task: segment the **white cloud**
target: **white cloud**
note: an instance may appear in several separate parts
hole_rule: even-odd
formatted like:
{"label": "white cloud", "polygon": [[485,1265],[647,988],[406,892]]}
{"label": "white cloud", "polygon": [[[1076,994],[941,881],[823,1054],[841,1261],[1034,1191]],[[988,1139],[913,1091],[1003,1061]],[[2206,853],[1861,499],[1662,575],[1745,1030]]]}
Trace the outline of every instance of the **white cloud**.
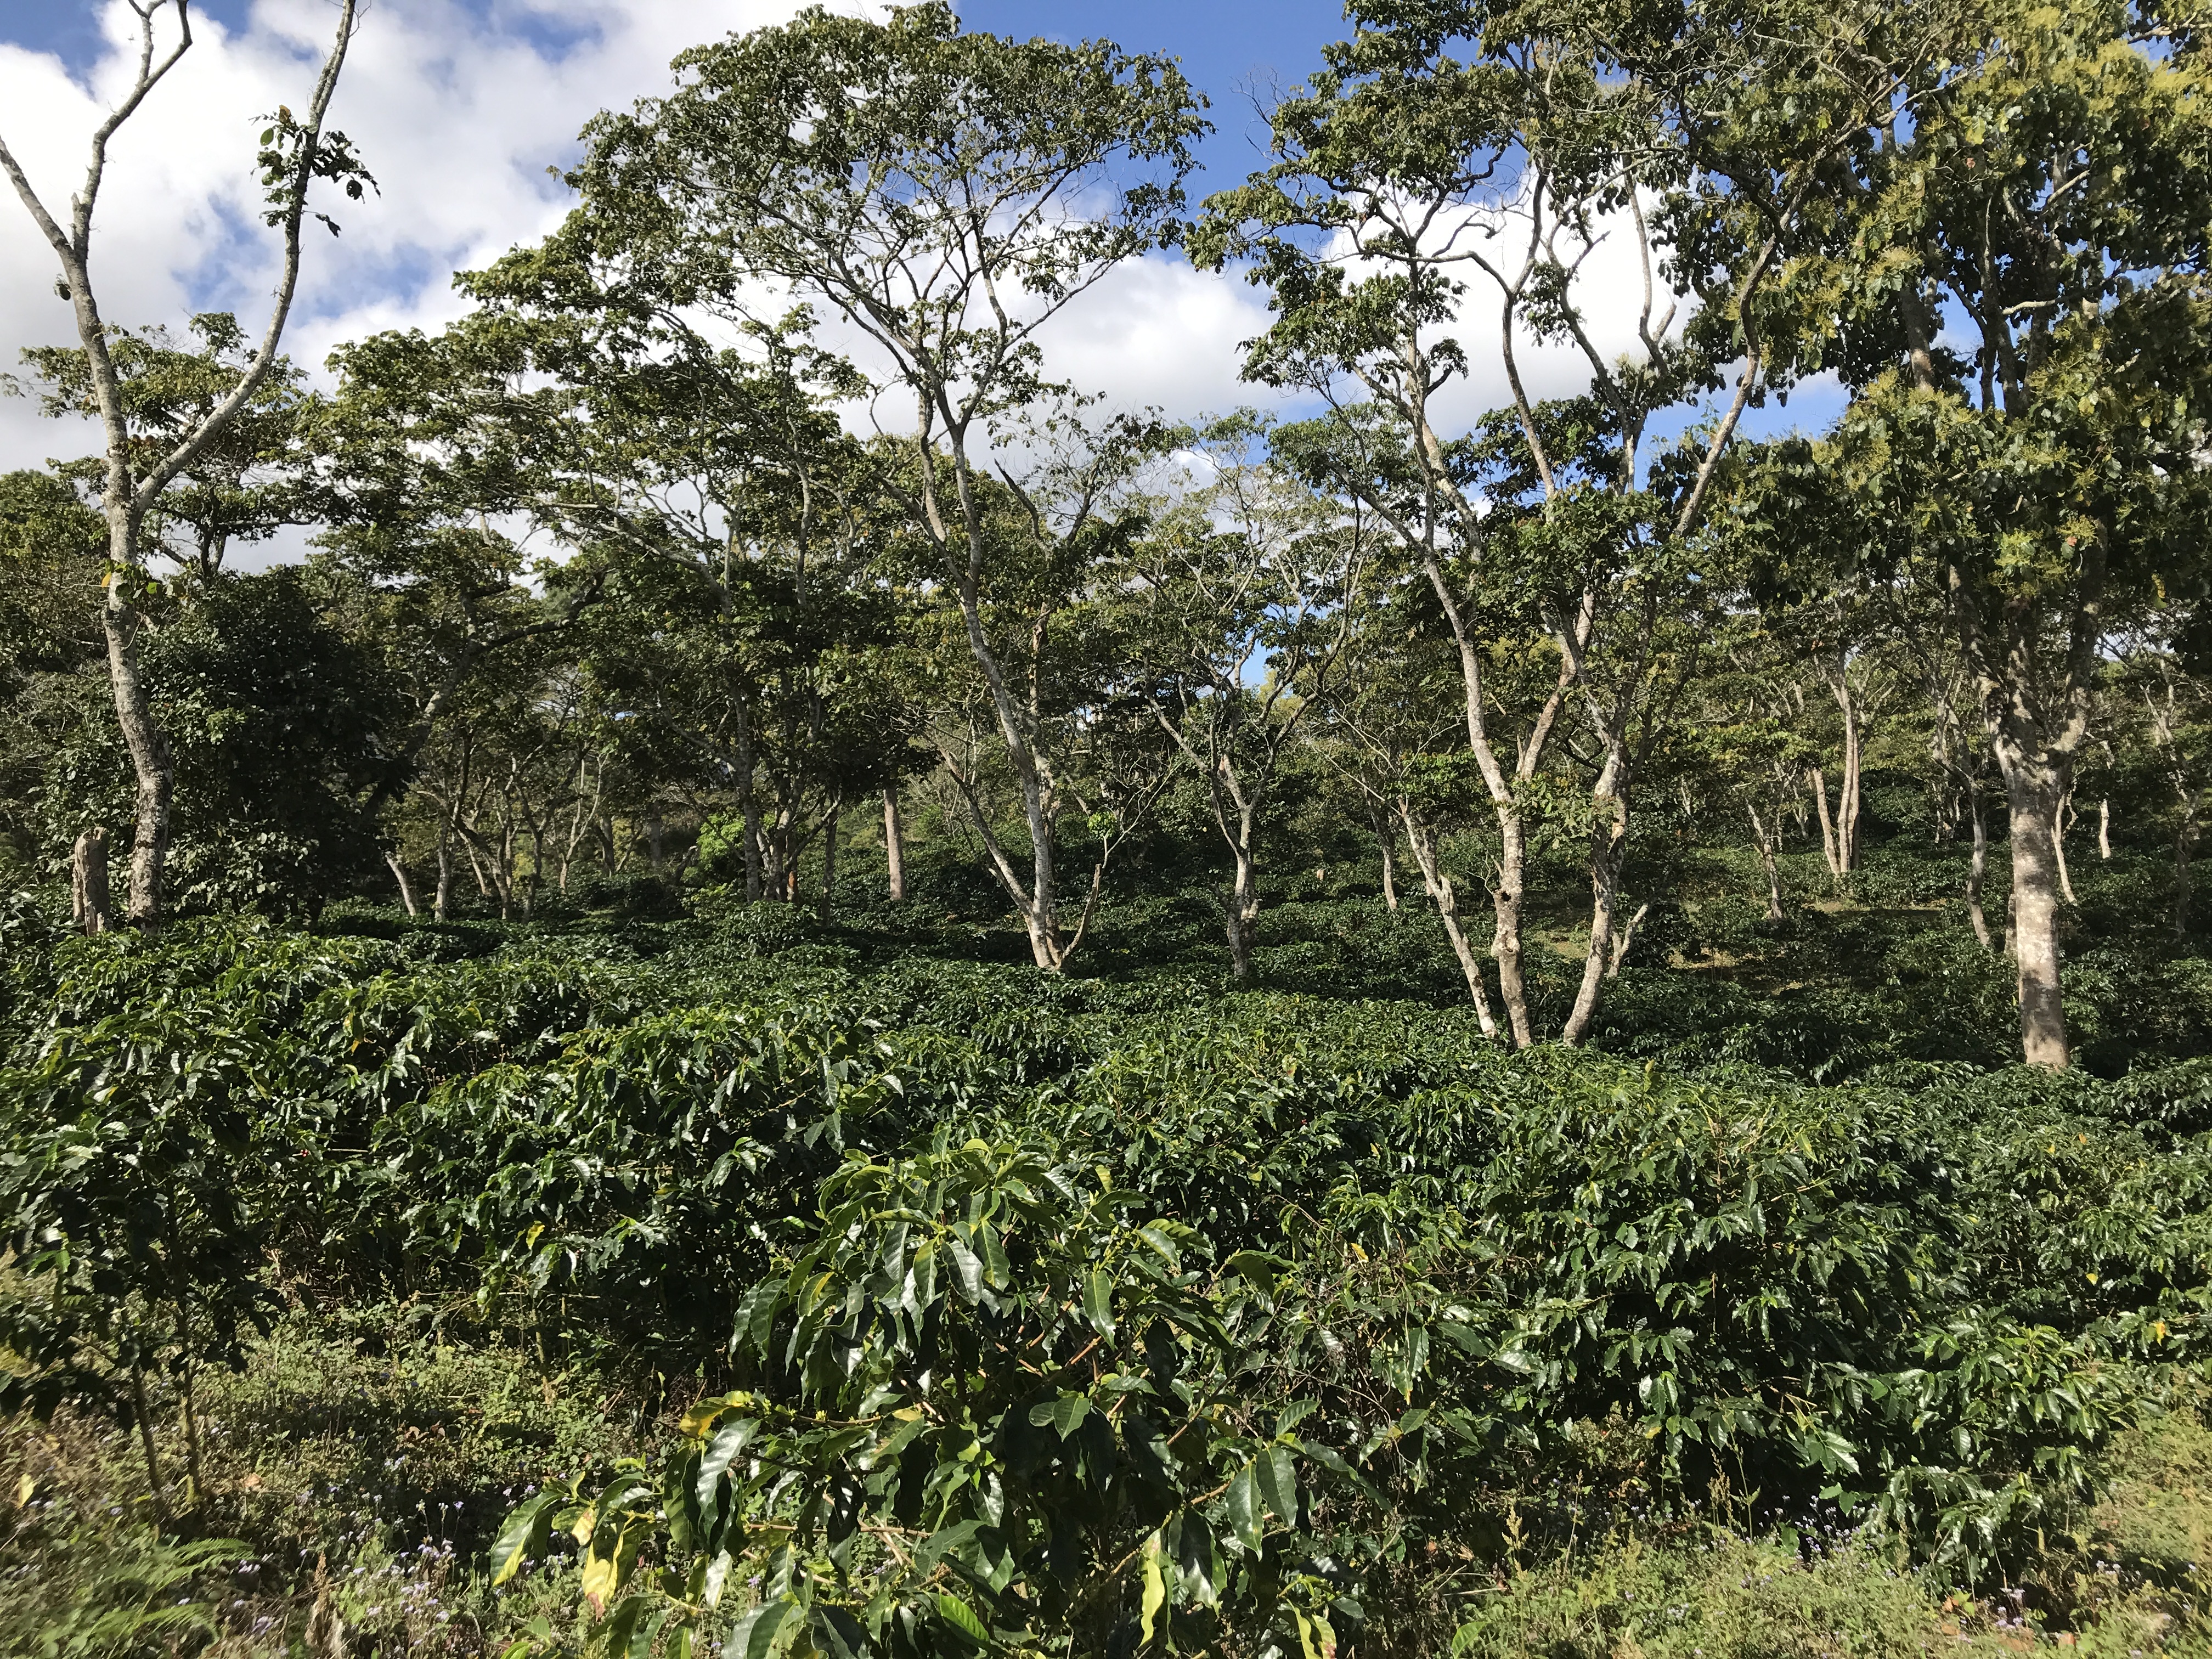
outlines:
{"label": "white cloud", "polygon": [[[567,210],[568,193],[544,169],[574,155],[576,131],[595,112],[665,88],[668,60],[686,46],[789,16],[794,0],[371,0],[351,48],[332,114],[380,180],[380,196],[325,204],[345,228],[337,240],[313,230],[287,351],[317,374],[332,346],[384,328],[440,325],[462,309],[449,276],[546,234]],[[257,0],[247,27],[233,34],[203,19],[195,46],[117,138],[95,223],[94,283],[112,322],[176,325],[198,309],[231,308],[258,328],[275,277],[273,237],[260,226],[252,162],[258,114],[304,101],[336,15],[331,0]],[[1275,400],[1237,380],[1241,343],[1267,326],[1264,295],[1237,276],[1202,274],[1179,259],[1154,256],[1125,265],[1050,323],[1042,335],[1051,372],[1124,408],[1156,404],[1176,417]],[[0,42],[0,128],[51,206],[61,212],[82,178],[88,135],[129,79],[135,21],[123,0],[109,0],[101,15],[111,48],[81,85],[56,58]],[[54,258],[10,193],[0,194],[0,370],[21,345],[74,343],[69,307],[56,295]],[[1476,282],[1463,333],[1477,374],[1439,412],[1461,423],[1507,397],[1497,365],[1495,299]],[[41,421],[27,400],[0,398],[0,470],[94,448],[94,432]],[[1592,264],[1593,322],[1608,350],[1630,344],[1640,284],[1626,266],[1626,239],[1615,235]],[[1523,349],[1533,396],[1578,390],[1588,375],[1571,346]]]}
{"label": "white cloud", "polygon": [[[344,228],[339,240],[310,230],[299,302],[285,345],[295,360],[317,369],[332,345],[382,328],[442,324],[460,310],[449,276],[549,231],[566,210],[565,191],[544,170],[574,155],[576,131],[594,112],[665,88],[667,61],[687,45],[789,16],[796,0],[498,0],[474,10],[456,0],[371,0],[350,49],[332,112],[380,183],[381,196],[325,204]],[[275,276],[274,238],[260,226],[252,163],[257,118],[282,103],[303,106],[337,15],[328,0],[259,0],[240,33],[197,19],[195,46],[117,137],[94,223],[94,279],[106,315],[120,325],[178,324],[197,309],[235,308],[250,327],[264,320]],[[0,43],[0,128],[51,209],[61,214],[82,178],[89,134],[130,79],[136,21],[121,0],[110,0],[101,15],[111,48],[81,86],[55,58]],[[16,346],[75,341],[69,308],[55,294],[55,258],[10,191],[0,192],[0,355],[11,368]],[[74,435],[40,421],[25,402],[0,399],[0,469],[92,447],[89,428]]]}

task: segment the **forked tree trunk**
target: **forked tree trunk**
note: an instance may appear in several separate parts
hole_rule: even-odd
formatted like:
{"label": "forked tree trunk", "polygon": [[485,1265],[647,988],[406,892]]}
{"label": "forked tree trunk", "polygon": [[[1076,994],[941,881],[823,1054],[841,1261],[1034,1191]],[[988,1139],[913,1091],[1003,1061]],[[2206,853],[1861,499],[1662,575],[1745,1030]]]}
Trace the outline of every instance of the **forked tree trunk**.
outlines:
{"label": "forked tree trunk", "polygon": [[[1564,1046],[1577,1047],[1585,1041],[1594,1024],[1612,951],[1615,926],[1619,877],[1626,847],[1627,804],[1620,783],[1625,767],[1617,753],[1609,758],[1593,794],[1601,808],[1600,818],[1593,826],[1591,848],[1592,911],[1591,933],[1577,1000],[1559,1039]],[[1601,810],[1609,802],[1610,813]]]}
{"label": "forked tree trunk", "polygon": [[82,833],[74,845],[72,860],[73,921],[80,932],[90,935],[108,931],[112,926],[107,831],[102,827],[94,827]]}
{"label": "forked tree trunk", "polygon": [[903,861],[903,836],[896,787],[887,787],[882,793],[882,799],[889,896],[893,902],[903,902],[908,896]]}
{"label": "forked tree trunk", "polygon": [[1650,907],[1647,901],[1641,905],[1619,933],[1613,943],[1607,973],[1607,979],[1617,978],[1626,955],[1632,947],[1637,930],[1648,914]]}
{"label": "forked tree trunk", "polygon": [[1406,803],[1400,801],[1399,810],[1413,854],[1463,973],[1482,1032],[1486,1036],[1495,1035],[1498,1030],[1481,973],[1480,962],[1457,917],[1455,887],[1442,868],[1434,831],[1415,822]]}

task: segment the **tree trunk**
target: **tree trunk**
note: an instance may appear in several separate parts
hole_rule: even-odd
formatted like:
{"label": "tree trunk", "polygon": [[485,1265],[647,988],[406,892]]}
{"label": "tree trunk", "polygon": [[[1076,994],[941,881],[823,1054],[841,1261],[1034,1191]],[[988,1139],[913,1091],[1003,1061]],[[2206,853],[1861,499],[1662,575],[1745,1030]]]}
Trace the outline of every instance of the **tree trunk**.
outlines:
{"label": "tree trunk", "polygon": [[1844,744],[1843,772],[1838,799],[1835,832],[1838,875],[1847,876],[1856,868],[1861,797],[1862,750],[1857,709],[1847,687],[1838,681],[1837,698],[1842,712]]}
{"label": "tree trunk", "polygon": [[907,896],[903,856],[902,829],[896,787],[887,787],[882,793],[882,798],[889,896],[893,902],[903,902]]}
{"label": "tree trunk", "polygon": [[186,1443],[186,1462],[185,1508],[197,1509],[204,1498],[202,1443],[192,1386],[192,1372],[188,1350],[179,1355],[179,1367],[180,1416]]}
{"label": "tree trunk", "polygon": [[1483,981],[1480,962],[1457,919],[1455,894],[1452,882],[1441,868],[1433,831],[1417,824],[1402,800],[1398,807],[1413,855],[1463,972],[1483,1035],[1494,1036],[1498,1029]]}
{"label": "tree trunk", "polygon": [[1577,998],[1559,1039],[1564,1046],[1578,1047],[1585,1040],[1594,1023],[1612,950],[1620,871],[1625,857],[1627,828],[1627,758],[1616,743],[1592,792],[1601,813],[1592,830],[1591,861],[1593,902],[1590,939]]}
{"label": "tree trunk", "polygon": [[1395,832],[1386,809],[1378,804],[1370,806],[1370,817],[1377,839],[1381,855],[1382,890],[1387,909],[1395,914],[1400,906],[1396,889],[1395,850]]}
{"label": "tree trunk", "polygon": [[2110,809],[2109,798],[2100,799],[2100,810],[2099,845],[2100,860],[2108,861],[2112,855],[2109,835],[2110,824]]}
{"label": "tree trunk", "polygon": [[448,921],[453,872],[451,854],[451,827],[449,821],[441,823],[437,846],[437,878],[433,912],[434,919],[441,923]]}
{"label": "tree trunk", "polygon": [[1822,837],[1824,857],[1832,876],[1839,879],[1844,872],[1834,825],[1830,814],[1824,774],[1819,767],[1808,769],[1808,781],[1816,805]]}
{"label": "tree trunk", "polygon": [[2071,812],[2072,791],[2069,787],[2060,800],[2057,815],[2053,826],[2052,845],[2059,886],[2066,902],[2072,905],[2078,902],[2071,885],[2065,850],[2065,836]]}
{"label": "tree trunk", "polygon": [[405,868],[395,854],[386,853],[385,860],[395,877],[406,913],[410,918],[415,918],[420,914]]}
{"label": "tree trunk", "polygon": [[2058,933],[2058,813],[2067,789],[2062,767],[2021,750],[2015,744],[1997,744],[2007,785],[2011,848],[2014,945],[2017,963],[2019,1004],[2024,1058],[2029,1065],[2057,1069],[2069,1066],[2069,1054],[2061,993]]}
{"label": "tree trunk", "polygon": [[1969,784],[1969,797],[1972,830],[1972,848],[1966,896],[1969,919],[1980,947],[1988,951],[1994,948],[1982,901],[1986,865],[1987,842],[1985,817],[1978,788]]}
{"label": "tree trunk", "polygon": [[1759,856],[1766,881],[1768,899],[1767,921],[1778,922],[1784,919],[1775,844],[1781,830],[1778,818],[1771,834],[1753,805],[1747,804],[1747,809],[1753,834],[1755,848]]}
{"label": "tree trunk", "polygon": [[1632,946],[1636,932],[1650,908],[1647,902],[1641,905],[1619,933],[1613,944],[1607,974],[1608,979],[1617,978],[1626,956]]}
{"label": "tree trunk", "polygon": [[141,1445],[149,1475],[150,1500],[158,1525],[166,1528],[170,1522],[155,1443],[152,1435],[142,1364],[135,1357],[130,1367],[134,1412],[140,1433]]}
{"label": "tree trunk", "polygon": [[1249,981],[1250,975],[1251,927],[1258,911],[1255,866],[1248,846],[1232,848],[1235,871],[1224,909],[1225,927],[1234,977],[1241,983]]}
{"label": "tree trunk", "polygon": [[833,908],[839,836],[841,800],[832,799],[824,825],[823,881],[820,897],[820,915],[827,921]]}
{"label": "tree trunk", "polygon": [[762,838],[762,817],[756,794],[756,770],[747,702],[741,694],[735,702],[738,751],[738,787],[743,821],[747,902],[758,902],[764,895],[764,877]]}
{"label": "tree trunk", "polygon": [[168,744],[154,715],[150,697],[139,672],[137,642],[142,618],[124,595],[135,560],[131,532],[118,526],[112,533],[110,558],[118,569],[108,585],[108,602],[103,614],[113,701],[136,781],[135,835],[129,886],[130,922],[143,932],[158,927],[161,915],[173,784],[173,764]]}
{"label": "tree trunk", "polygon": [[76,927],[87,936],[105,932],[112,927],[107,831],[102,827],[90,828],[79,836],[73,848],[72,865],[73,917]]}
{"label": "tree trunk", "polygon": [[1534,1041],[1523,968],[1522,911],[1525,889],[1526,839],[1524,822],[1516,807],[1509,801],[1492,802],[1500,833],[1500,852],[1498,878],[1492,894],[1495,922],[1492,951],[1498,964],[1502,1000],[1515,1047],[1528,1048]]}

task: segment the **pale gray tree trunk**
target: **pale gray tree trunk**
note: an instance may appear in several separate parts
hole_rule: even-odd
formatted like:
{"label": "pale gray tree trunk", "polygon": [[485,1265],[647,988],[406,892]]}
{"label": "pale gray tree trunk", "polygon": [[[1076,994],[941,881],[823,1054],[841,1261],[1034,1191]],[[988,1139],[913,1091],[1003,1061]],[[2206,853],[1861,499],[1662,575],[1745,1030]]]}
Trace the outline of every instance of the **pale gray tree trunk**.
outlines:
{"label": "pale gray tree trunk", "polygon": [[73,921],[78,930],[88,936],[108,931],[112,925],[109,869],[108,836],[104,827],[93,827],[80,834],[74,845],[72,860]]}
{"label": "pale gray tree trunk", "polygon": [[386,853],[386,860],[395,878],[406,914],[411,918],[417,917],[419,912],[416,898],[405,868],[395,853]]}
{"label": "pale gray tree trunk", "polygon": [[1768,905],[1766,919],[1771,921],[1781,921],[1784,917],[1775,844],[1779,836],[1780,825],[1778,817],[1771,830],[1759,815],[1755,805],[1747,804],[1747,809],[1753,831],[1755,848],[1760,859],[1767,885]]}
{"label": "pale gray tree trunk", "polygon": [[1495,1036],[1498,1027],[1489,1000],[1478,958],[1457,916],[1455,888],[1441,864],[1434,830],[1416,822],[1403,800],[1398,805],[1412,852],[1465,977],[1482,1033]]}
{"label": "pale gray tree trunk", "polygon": [[1238,834],[1232,839],[1233,874],[1224,908],[1225,931],[1235,977],[1240,983],[1249,980],[1251,968],[1252,929],[1260,908],[1256,885],[1256,866],[1252,849],[1253,830],[1252,812],[1248,809],[1240,812]]}
{"label": "pale gray tree trunk", "polygon": [[2065,836],[2072,815],[2072,792],[2070,785],[2061,798],[2052,831],[2052,847],[2060,891],[2068,904],[2076,904],[2078,901],[2071,884],[2065,849]]}
{"label": "pale gray tree trunk", "polygon": [[2013,927],[2024,1059],[2031,1065],[2061,1069],[2070,1062],[2062,997],[2058,930],[2060,867],[2057,831],[2059,806],[2067,788],[2062,765],[2021,751],[2014,744],[2001,741],[1996,745],[2007,782],[2012,869]]}
{"label": "pale gray tree trunk", "polygon": [[886,787],[882,793],[882,800],[889,896],[893,902],[903,902],[908,896],[903,858],[903,839],[897,788]]}
{"label": "pale gray tree trunk", "polygon": [[1591,832],[1592,915],[1590,937],[1577,999],[1560,1036],[1563,1046],[1577,1047],[1586,1039],[1594,1022],[1613,942],[1620,872],[1626,852],[1628,822],[1627,787],[1630,763],[1625,743],[1616,737],[1608,745],[1607,757],[1593,791],[1593,799],[1599,809]]}
{"label": "pale gray tree trunk", "polygon": [[1820,767],[1808,769],[1808,781],[1816,805],[1822,840],[1824,859],[1832,876],[1840,880],[1844,870],[1833,821],[1831,816],[1824,772]]}
{"label": "pale gray tree trunk", "polygon": [[1387,908],[1394,914],[1399,908],[1399,901],[1396,888],[1395,851],[1395,830],[1386,809],[1379,804],[1370,803],[1370,818],[1380,848],[1382,890]]}
{"label": "pale gray tree trunk", "polygon": [[1970,781],[1968,789],[1972,832],[1972,847],[1966,897],[1969,920],[1980,946],[1987,952],[1994,947],[1982,900],[1987,861],[1986,820],[1978,787]]}

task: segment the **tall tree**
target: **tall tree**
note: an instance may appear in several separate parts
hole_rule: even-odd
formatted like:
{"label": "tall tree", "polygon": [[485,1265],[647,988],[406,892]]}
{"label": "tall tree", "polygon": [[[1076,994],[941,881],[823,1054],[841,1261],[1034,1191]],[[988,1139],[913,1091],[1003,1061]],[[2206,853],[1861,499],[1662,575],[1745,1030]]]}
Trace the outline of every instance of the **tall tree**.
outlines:
{"label": "tall tree", "polygon": [[[179,430],[167,453],[149,460],[138,450],[93,277],[93,224],[113,137],[192,46],[190,0],[128,0],[139,24],[135,76],[122,99],[93,132],[85,179],[70,202],[66,224],[51,211],[2,137],[0,166],[59,262],[58,293],[70,304],[105,440],[106,466],[101,497],[109,543],[104,624],[116,713],[136,776],[136,826],[130,885],[130,917],[135,925],[150,929],[161,916],[174,763],[139,669],[137,594],[144,584],[142,527],[161,495],[252,400],[275,368],[300,275],[301,233],[310,187],[317,179],[338,183],[356,200],[371,180],[347,138],[324,127],[355,26],[356,0],[342,0],[334,44],[323,62],[303,119],[282,106],[263,131],[258,157],[266,204],[265,222],[281,232],[280,274],[270,317],[258,344],[225,396]],[[174,43],[161,48],[155,20],[173,6],[178,27]]]}
{"label": "tall tree", "polygon": [[[1657,636],[1679,594],[1695,590],[1694,546],[1711,478],[1747,406],[1788,374],[1764,341],[1761,321],[1780,244],[1837,145],[1830,118],[1777,128],[1771,80],[1746,80],[1733,13],[1630,14],[1539,3],[1503,9],[1455,0],[1354,3],[1352,39],[1326,49],[1326,67],[1273,112],[1275,162],[1242,188],[1213,198],[1195,250],[1210,264],[1249,257],[1251,278],[1269,287],[1276,321],[1251,349],[1247,374],[1321,393],[1341,410],[1305,463],[1383,519],[1432,592],[1459,653],[1468,752],[1498,826],[1493,951],[1514,1041],[1531,1042],[1520,940],[1528,828],[1524,802],[1567,714],[1579,712],[1592,732],[1592,927],[1583,988],[1561,1036],[1571,1044],[1588,1033],[1607,966],[1637,757],[1668,693]],[[1483,445],[1445,428],[1441,394],[1475,368],[1462,313],[1471,291],[1498,308],[1493,369],[1510,401]],[[1633,342],[1622,356],[1600,342],[1591,290],[1596,252],[1609,240],[1632,250]],[[1521,354],[1547,340],[1571,347],[1591,382],[1587,398],[1547,410],[1527,389]],[[1487,653],[1524,657],[1533,635],[1555,665],[1509,703],[1486,681]],[[1896,76],[1874,72],[1824,94],[1855,117],[1893,98]],[[1486,516],[1500,483],[1514,495],[1519,564],[1507,570]],[[1670,453],[1660,442],[1666,416],[1720,392],[1724,407]],[[1705,152],[1756,155],[1766,173],[1720,190]],[[1867,7],[1808,22],[1823,40],[1847,40],[1867,21]],[[1486,447],[1502,476],[1479,489],[1470,465]]]}
{"label": "tall tree", "polygon": [[1975,8],[1972,35],[1943,61],[1912,70],[1913,97],[1861,125],[1842,164],[1822,177],[1823,210],[1792,248],[1781,296],[1805,361],[1826,360],[1856,392],[1830,439],[1795,451],[1796,473],[1766,502],[1778,546],[1827,536],[1875,580],[1908,583],[1941,606],[1956,638],[2008,795],[2022,1053],[2032,1065],[2066,1066],[2070,1054],[2061,988],[2062,815],[2089,727],[2098,668],[2114,627],[2200,592],[2206,579],[2208,476],[2201,462],[2212,316],[2205,284],[2212,175],[2201,18],[2106,0],[2029,6],[2001,0]]}
{"label": "tall tree", "polygon": [[1262,453],[1268,425],[1247,410],[1187,434],[1182,449],[1202,475],[1161,523],[1133,542],[1128,564],[1147,601],[1139,637],[1147,668],[1158,678],[1153,715],[1204,783],[1215,827],[1231,857],[1231,878],[1223,909],[1234,975],[1249,977],[1253,926],[1259,914],[1258,848],[1279,783],[1315,700],[1329,696],[1344,668],[1371,535],[1358,508],[1348,518]]}
{"label": "tall tree", "polygon": [[914,412],[908,512],[936,556],[939,590],[957,609],[1019,790],[1030,848],[1030,873],[1010,883],[1038,965],[1057,970],[1064,959],[1047,769],[1038,763],[1038,735],[984,622],[994,540],[978,482],[990,472],[992,422],[1045,393],[1038,330],[1122,262],[1172,239],[1200,119],[1200,101],[1169,58],[1126,54],[1107,43],[1020,42],[961,31],[949,5],[894,8],[882,22],[806,9],[793,22],[695,49],[678,59],[678,89],[590,125],[588,157],[574,175],[587,216],[635,270],[651,269],[672,301],[744,314],[763,280],[825,304],[866,337]]}

